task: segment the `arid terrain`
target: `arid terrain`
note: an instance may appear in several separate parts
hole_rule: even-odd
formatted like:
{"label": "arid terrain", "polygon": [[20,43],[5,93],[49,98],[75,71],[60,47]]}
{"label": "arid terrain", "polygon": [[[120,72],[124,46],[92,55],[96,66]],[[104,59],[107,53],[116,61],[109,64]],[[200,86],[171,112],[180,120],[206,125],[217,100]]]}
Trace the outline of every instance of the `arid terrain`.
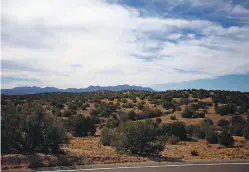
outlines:
{"label": "arid terrain", "polygon": [[[60,151],[56,154],[51,152],[45,153],[40,152],[10,153],[1,154],[2,169],[13,168],[43,167],[50,166],[67,166],[87,164],[104,164],[119,163],[157,161],[181,161],[194,160],[198,161],[205,160],[219,160],[223,161],[234,160],[249,160],[249,142],[243,135],[237,136],[233,134],[234,143],[230,146],[225,146],[218,143],[210,144],[205,138],[199,138],[193,134],[190,140],[180,140],[173,142],[167,141],[165,148],[157,157],[136,154],[116,150],[115,146],[106,146],[101,142],[102,137],[101,132],[103,128],[109,125],[108,121],[113,119],[112,113],[119,114],[119,120],[121,120],[121,113],[127,113],[131,111],[135,112],[136,116],[143,116],[145,113],[145,109],[159,110],[160,114],[155,117],[148,117],[155,121],[161,119],[160,124],[172,124],[178,121],[182,121],[186,127],[190,125],[199,125],[203,123],[203,120],[208,119],[212,120],[211,127],[221,129],[217,124],[219,120],[224,119],[230,122],[229,126],[232,126],[233,114],[228,113],[224,115],[217,112],[214,101],[214,97],[211,97],[212,93],[204,97],[196,97],[191,93],[187,99],[187,103],[182,103],[183,98],[174,98],[161,102],[159,101],[167,99],[167,93],[165,98],[155,98],[161,93],[133,92],[118,92],[118,94],[129,95],[122,98],[113,98],[117,93],[110,93],[109,91],[107,95],[113,97],[108,99],[105,95],[97,99],[91,100],[91,95],[87,95],[87,99],[82,99],[83,103],[77,103],[85,95],[75,94],[66,95],[57,93],[48,95],[42,94],[41,96],[37,95],[17,96],[19,97],[11,96],[2,97],[4,102],[11,99],[16,105],[22,107],[26,99],[33,101],[39,100],[44,102],[43,107],[48,113],[64,120],[68,120],[74,114],[80,114],[86,117],[92,117],[94,112],[99,113],[106,110],[108,114],[96,115],[101,120],[95,124],[96,129],[93,135],[77,136],[73,133],[68,132],[68,141],[60,145]],[[184,109],[199,102],[210,103],[205,109],[205,117],[194,117],[187,118],[183,117]],[[116,110],[110,112],[104,108],[101,112],[97,112],[101,101],[110,105],[117,105]],[[53,107],[58,106],[54,100],[63,97],[64,102],[62,108]],[[236,115],[246,121],[248,112],[246,111]],[[147,116],[145,119],[137,117],[135,121],[147,121]],[[166,107],[168,102],[173,102],[171,107]],[[196,110],[204,112],[203,107]],[[143,102],[142,107],[138,108],[140,102]],[[223,104],[218,102],[218,106],[222,106]],[[72,113],[67,116],[66,112]],[[85,107],[82,107],[87,103],[89,104]],[[195,155],[192,151],[196,151]],[[100,92],[95,94],[102,94]],[[171,119],[173,115],[175,118]],[[157,103],[154,99],[158,100]],[[98,105],[96,107],[96,101]],[[1,104],[4,106],[7,104]]]}

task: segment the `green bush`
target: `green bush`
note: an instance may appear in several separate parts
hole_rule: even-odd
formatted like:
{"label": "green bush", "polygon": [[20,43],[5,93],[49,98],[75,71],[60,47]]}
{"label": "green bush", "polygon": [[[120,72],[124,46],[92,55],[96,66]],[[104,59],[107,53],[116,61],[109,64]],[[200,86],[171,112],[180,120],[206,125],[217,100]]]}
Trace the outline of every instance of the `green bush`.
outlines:
{"label": "green bush", "polygon": [[170,101],[167,101],[163,102],[162,106],[166,109],[170,109],[174,108],[174,104]]}
{"label": "green bush", "polygon": [[234,140],[231,134],[225,129],[224,128],[220,134],[219,133],[218,140],[219,144],[226,146],[230,146],[234,144]]}
{"label": "green bush", "polygon": [[187,106],[183,112],[182,113],[182,117],[185,118],[192,118],[195,112],[194,108],[191,106]]}
{"label": "green bush", "polygon": [[179,137],[180,140],[185,140],[187,139],[187,135],[185,134],[187,134],[186,129],[184,123],[180,121],[177,121],[171,124],[171,126],[170,131],[171,129],[171,134],[176,136]]}
{"label": "green bush", "polygon": [[64,107],[63,103],[57,103],[56,106],[57,108],[61,109],[65,108]]}
{"label": "green bush", "polygon": [[71,132],[74,136],[79,137],[87,136],[92,135],[94,135],[96,131],[96,126],[95,128],[94,121],[89,117],[84,117],[84,115],[80,114],[79,114],[71,118],[70,119],[70,124]]}
{"label": "green bush", "polygon": [[243,130],[243,135],[247,141],[248,139],[249,141],[249,115],[247,115],[247,118],[244,129]]}
{"label": "green bush", "polygon": [[195,129],[194,127],[193,135],[198,138],[200,139],[204,139],[205,137],[205,135],[207,128],[203,126],[197,125]]}
{"label": "green bush", "polygon": [[180,105],[185,105],[183,104],[188,105],[188,100],[189,102],[188,98],[181,98],[180,101]]}
{"label": "green bush", "polygon": [[162,115],[162,111],[158,109],[153,110],[155,109],[146,108],[144,109],[143,110],[143,114],[148,116],[148,118],[152,118],[159,117]]}
{"label": "green bush", "polygon": [[246,140],[249,140],[249,125],[245,127],[243,131],[243,135]]}
{"label": "green bush", "polygon": [[120,101],[123,103],[127,103],[128,102],[127,99],[124,98]]}
{"label": "green bush", "polygon": [[125,108],[129,108],[129,107],[128,103],[125,103],[121,105],[123,106],[121,107]]}
{"label": "green bush", "polygon": [[218,143],[218,134],[215,130],[214,128],[210,127],[209,128],[205,133],[205,138],[207,142],[211,144],[215,144]]}
{"label": "green bush", "polygon": [[111,128],[115,128],[119,126],[120,121],[116,118],[112,118],[114,117],[110,118],[107,120],[106,127]]}
{"label": "green bush", "polygon": [[10,100],[7,104],[6,111],[2,111],[1,121],[2,147],[2,153],[18,153],[39,152],[46,153],[51,152],[56,153],[60,148],[60,144],[65,143],[67,140],[66,132],[61,121],[55,117],[53,117],[45,112],[41,104],[28,102],[23,105],[19,114],[14,104]]}
{"label": "green bush", "polygon": [[159,125],[161,124],[162,120],[161,118],[156,118],[155,123]]}
{"label": "green bush", "polygon": [[159,104],[159,101],[157,99],[153,99],[151,102],[151,104],[155,104],[155,105]]}
{"label": "green bush", "polygon": [[144,108],[144,104],[141,100],[141,102],[138,102],[136,106],[137,106],[138,109],[142,110]]}
{"label": "green bush", "polygon": [[114,131],[114,129],[109,129],[111,128],[104,127],[101,132],[101,136],[100,141],[103,145],[108,146],[114,146],[116,145],[118,141],[118,137],[117,132]]}
{"label": "green bush", "polygon": [[[116,134],[112,134],[116,137],[111,139],[115,140],[119,140],[114,144],[118,150],[126,152],[129,152],[133,154],[148,155],[154,156],[159,155],[159,153],[163,150],[164,150],[165,145],[165,141],[160,135],[159,129],[157,124],[151,120],[147,120],[144,122],[140,122],[142,121],[137,122],[129,121],[123,123],[115,130]],[[106,128],[105,130],[102,134],[102,140],[107,144],[110,142],[111,138],[109,138],[110,135]]]}
{"label": "green bush", "polygon": [[213,121],[211,119],[207,118],[208,119],[204,119],[201,125],[206,126],[204,125],[209,126],[213,124]]}
{"label": "green bush", "polygon": [[226,127],[230,124],[228,120],[224,119],[221,119],[217,121],[217,126],[224,127]]}
{"label": "green bush", "polygon": [[70,117],[76,114],[76,112],[72,110],[68,110],[70,109],[66,110],[62,113],[63,118],[64,117]]}

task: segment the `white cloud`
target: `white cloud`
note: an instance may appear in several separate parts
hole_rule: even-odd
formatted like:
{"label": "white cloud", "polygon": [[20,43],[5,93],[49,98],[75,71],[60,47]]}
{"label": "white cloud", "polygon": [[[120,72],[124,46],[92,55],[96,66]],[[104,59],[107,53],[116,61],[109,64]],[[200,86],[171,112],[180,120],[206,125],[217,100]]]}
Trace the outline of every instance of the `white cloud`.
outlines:
{"label": "white cloud", "polygon": [[[194,79],[206,78],[235,73],[244,73],[249,71],[245,64],[249,64],[248,53],[249,26],[224,28],[216,23],[208,21],[167,18],[141,17],[136,9],[126,7],[116,4],[111,5],[102,0],[77,0],[71,1],[61,0],[60,3],[56,0],[33,1],[29,0],[21,1],[13,0],[3,2],[3,8],[2,13],[3,23],[2,27],[3,35],[2,59],[30,66],[42,72],[36,72],[10,69],[2,71],[2,76],[17,76],[21,74],[28,78],[35,78],[41,81],[40,86],[53,86],[61,88],[74,87],[85,87],[89,85],[106,85],[129,84],[142,85],[146,86],[161,83],[186,81]],[[184,35],[184,29],[193,30],[190,34]],[[17,81],[15,85],[13,82],[11,86],[26,85]],[[167,38],[177,41],[177,43],[166,42]],[[134,55],[146,57],[147,61],[138,58]],[[199,39],[194,33],[203,34]],[[159,34],[160,39],[156,39],[154,34]],[[185,74],[175,69],[186,70]],[[82,67],[71,68],[76,64]],[[4,88],[10,85],[2,83]],[[200,71],[198,73],[186,71]],[[158,49],[153,51],[150,49]]]}

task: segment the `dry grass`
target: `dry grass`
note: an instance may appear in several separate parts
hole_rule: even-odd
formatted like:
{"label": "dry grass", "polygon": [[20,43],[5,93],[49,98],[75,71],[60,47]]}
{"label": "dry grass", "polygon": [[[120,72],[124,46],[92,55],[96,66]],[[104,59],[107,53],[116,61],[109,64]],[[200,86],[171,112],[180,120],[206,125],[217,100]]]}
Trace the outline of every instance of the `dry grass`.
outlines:
{"label": "dry grass", "polygon": [[68,154],[75,156],[78,156],[87,157],[92,160],[92,163],[96,164],[117,163],[134,162],[138,162],[147,161],[147,159],[145,158],[134,156],[122,155],[116,152],[114,148],[108,146],[104,146],[99,143],[100,138],[98,137],[86,137],[84,138],[72,138],[69,144],[63,147],[63,151]]}
{"label": "dry grass", "polygon": [[[163,151],[163,155],[165,156],[177,158],[182,158],[185,160],[199,160],[197,159],[204,160],[234,160],[249,159],[249,142],[247,141],[242,137],[235,137],[236,143],[235,141],[235,146],[232,148],[227,148],[217,144],[209,144],[204,140],[199,140],[196,142],[180,142],[179,144],[175,145],[167,145],[165,150]],[[194,150],[198,151],[199,155],[200,156],[192,156],[190,152],[192,151],[190,150]]]}

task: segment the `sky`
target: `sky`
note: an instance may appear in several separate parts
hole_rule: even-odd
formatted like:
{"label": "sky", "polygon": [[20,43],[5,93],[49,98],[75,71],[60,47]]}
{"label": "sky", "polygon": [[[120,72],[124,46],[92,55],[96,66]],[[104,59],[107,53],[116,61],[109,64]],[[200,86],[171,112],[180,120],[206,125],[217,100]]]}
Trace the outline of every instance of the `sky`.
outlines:
{"label": "sky", "polygon": [[[104,86],[125,84],[147,86],[157,89],[164,89],[175,84],[189,83],[194,88],[197,81],[205,86],[208,81],[219,81],[222,85],[220,78],[231,78],[231,82],[234,82],[233,78],[239,77],[241,82],[249,87],[249,0],[111,0],[17,0],[1,0],[1,88],[11,88],[19,86],[32,86],[66,88],[84,88],[90,85],[97,85]],[[229,82],[221,88],[228,89],[238,87],[240,91],[239,84],[234,86]],[[213,84],[209,84],[210,89],[215,88]]]}

